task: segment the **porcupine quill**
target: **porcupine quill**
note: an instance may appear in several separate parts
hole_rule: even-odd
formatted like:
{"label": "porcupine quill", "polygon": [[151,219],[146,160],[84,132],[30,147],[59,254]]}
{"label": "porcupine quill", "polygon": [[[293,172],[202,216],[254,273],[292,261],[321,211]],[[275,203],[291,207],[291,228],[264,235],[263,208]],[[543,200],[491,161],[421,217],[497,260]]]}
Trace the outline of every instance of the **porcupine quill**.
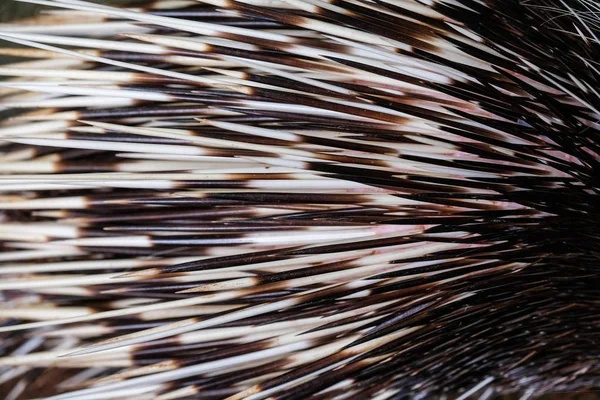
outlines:
{"label": "porcupine quill", "polygon": [[590,0],[154,0],[110,6],[77,0],[21,0],[46,7],[38,16],[0,24],[1,54],[14,59],[0,67],[0,108],[14,114],[0,124],[0,391],[6,400],[177,399],[495,399],[509,394],[523,400],[554,394],[561,398],[600,389],[599,169],[600,151],[600,4]]}

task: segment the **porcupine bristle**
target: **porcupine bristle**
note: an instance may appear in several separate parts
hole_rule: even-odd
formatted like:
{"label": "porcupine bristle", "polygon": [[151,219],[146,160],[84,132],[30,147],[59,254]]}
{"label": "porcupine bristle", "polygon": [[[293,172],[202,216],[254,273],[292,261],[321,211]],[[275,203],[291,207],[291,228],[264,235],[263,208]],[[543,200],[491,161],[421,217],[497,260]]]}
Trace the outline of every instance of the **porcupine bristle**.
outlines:
{"label": "porcupine bristle", "polygon": [[0,125],[0,262],[0,351],[0,390],[7,400],[42,398],[57,400],[126,399],[426,399],[438,397],[485,399],[512,393],[524,399],[550,394],[600,389],[599,207],[600,5],[590,0],[171,0],[137,1],[118,8],[77,0],[22,0],[48,7],[40,16],[0,26],[0,38],[8,42],[0,54],[31,59],[0,66],[0,107],[20,113]]}

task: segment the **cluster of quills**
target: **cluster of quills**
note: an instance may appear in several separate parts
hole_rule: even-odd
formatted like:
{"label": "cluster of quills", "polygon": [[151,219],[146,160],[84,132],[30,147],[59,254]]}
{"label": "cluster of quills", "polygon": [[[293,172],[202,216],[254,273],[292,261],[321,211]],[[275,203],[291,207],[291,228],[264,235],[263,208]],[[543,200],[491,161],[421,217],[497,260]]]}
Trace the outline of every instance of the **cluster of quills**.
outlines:
{"label": "cluster of quills", "polygon": [[509,394],[524,400],[554,393],[564,396],[600,388],[600,5],[594,0],[145,0],[114,6],[78,0],[22,0],[45,7],[37,17],[0,24],[0,55],[13,57],[0,68],[0,107],[6,117],[0,121],[0,394],[5,400],[334,399],[423,399],[492,400]]}

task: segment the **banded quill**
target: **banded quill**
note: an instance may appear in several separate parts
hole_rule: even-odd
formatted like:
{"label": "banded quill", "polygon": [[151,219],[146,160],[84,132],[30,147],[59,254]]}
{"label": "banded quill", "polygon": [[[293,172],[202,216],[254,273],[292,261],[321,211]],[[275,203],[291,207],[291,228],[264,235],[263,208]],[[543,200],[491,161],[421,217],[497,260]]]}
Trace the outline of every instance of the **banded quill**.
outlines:
{"label": "banded quill", "polygon": [[600,5],[590,0],[162,0],[104,4],[78,0],[8,0],[9,6],[40,5],[40,14],[0,24],[0,77],[0,391],[6,400],[177,399],[479,399],[590,396],[600,387],[599,205],[600,113]]}

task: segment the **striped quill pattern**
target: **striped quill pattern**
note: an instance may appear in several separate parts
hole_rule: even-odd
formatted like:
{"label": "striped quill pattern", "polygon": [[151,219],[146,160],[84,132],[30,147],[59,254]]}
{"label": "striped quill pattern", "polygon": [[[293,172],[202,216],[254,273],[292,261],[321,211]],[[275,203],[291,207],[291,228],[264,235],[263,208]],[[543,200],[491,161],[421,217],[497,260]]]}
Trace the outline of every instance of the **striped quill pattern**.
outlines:
{"label": "striped quill pattern", "polygon": [[599,258],[600,78],[599,5],[588,0],[571,5],[559,0],[173,0],[137,1],[118,7],[77,0],[22,0],[49,8],[39,16],[0,26],[1,54],[17,59],[0,67],[0,109],[18,114],[0,124],[0,336],[0,391],[9,399],[89,400],[94,399],[421,399],[447,396],[483,400],[517,392],[523,400],[552,392],[597,389],[600,385],[600,271]]}

